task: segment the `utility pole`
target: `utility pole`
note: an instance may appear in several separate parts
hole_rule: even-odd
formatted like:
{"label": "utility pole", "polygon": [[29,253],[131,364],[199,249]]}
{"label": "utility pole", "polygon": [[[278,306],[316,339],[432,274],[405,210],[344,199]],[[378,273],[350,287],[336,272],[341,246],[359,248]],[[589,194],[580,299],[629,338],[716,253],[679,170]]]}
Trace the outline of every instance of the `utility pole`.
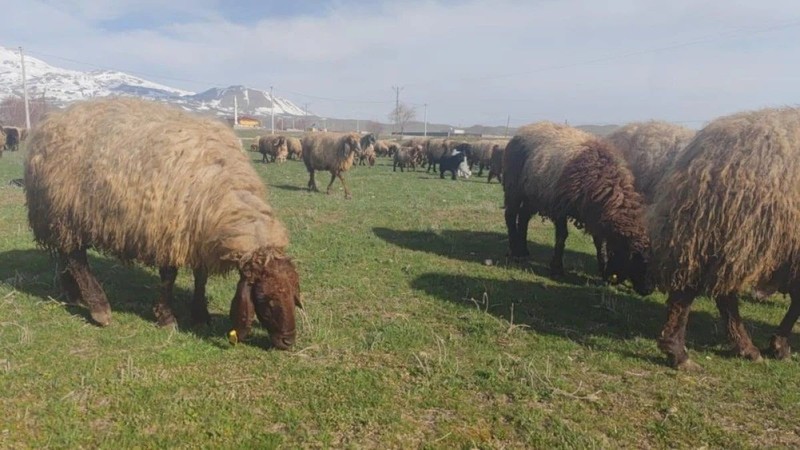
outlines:
{"label": "utility pole", "polygon": [[24,56],[22,47],[20,45],[19,49],[21,61],[22,76],[23,92],[25,112],[26,126],[27,130],[31,128],[30,119],[30,114],[27,87],[26,77]]}
{"label": "utility pole", "polygon": [[356,128],[357,128],[356,130],[359,134],[360,132],[360,120],[358,119],[356,119]]}
{"label": "utility pole", "polygon": [[427,137],[427,103],[425,103],[424,106],[424,137]]}
{"label": "utility pole", "polygon": [[275,103],[273,93],[273,86],[270,86],[270,91],[271,111],[271,134],[274,134],[274,121],[275,107]]}
{"label": "utility pole", "polygon": [[395,125],[395,130],[396,132],[398,127],[400,118],[399,115],[399,97],[400,91],[405,88],[404,87],[392,86],[392,89],[395,90],[396,96],[396,107],[394,111]]}
{"label": "utility pole", "polygon": [[234,94],[234,127],[235,129],[238,125],[238,96]]}
{"label": "utility pole", "polygon": [[507,137],[508,135],[509,128],[510,122],[510,115],[508,115],[507,118],[507,122],[506,124],[504,137]]}

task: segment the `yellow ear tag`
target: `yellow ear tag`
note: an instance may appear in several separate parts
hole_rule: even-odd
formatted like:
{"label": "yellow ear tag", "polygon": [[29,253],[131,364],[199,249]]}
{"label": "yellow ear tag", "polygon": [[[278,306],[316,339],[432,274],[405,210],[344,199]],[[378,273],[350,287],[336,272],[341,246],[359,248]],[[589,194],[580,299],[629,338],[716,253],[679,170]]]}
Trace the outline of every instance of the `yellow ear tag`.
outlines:
{"label": "yellow ear tag", "polygon": [[228,332],[228,339],[231,344],[232,345],[236,345],[238,342],[238,337],[237,333],[235,329],[234,329]]}

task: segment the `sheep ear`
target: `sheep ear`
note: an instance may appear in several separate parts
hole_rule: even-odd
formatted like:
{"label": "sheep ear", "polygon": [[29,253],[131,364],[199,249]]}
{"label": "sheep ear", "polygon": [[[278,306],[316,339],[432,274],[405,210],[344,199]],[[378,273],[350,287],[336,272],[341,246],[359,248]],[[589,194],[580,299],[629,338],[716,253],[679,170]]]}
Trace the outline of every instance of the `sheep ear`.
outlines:
{"label": "sheep ear", "polygon": [[255,310],[251,295],[251,286],[247,281],[243,274],[238,283],[236,293],[231,303],[230,316],[231,321],[238,340],[244,340],[248,335],[251,329],[252,322],[255,315]]}

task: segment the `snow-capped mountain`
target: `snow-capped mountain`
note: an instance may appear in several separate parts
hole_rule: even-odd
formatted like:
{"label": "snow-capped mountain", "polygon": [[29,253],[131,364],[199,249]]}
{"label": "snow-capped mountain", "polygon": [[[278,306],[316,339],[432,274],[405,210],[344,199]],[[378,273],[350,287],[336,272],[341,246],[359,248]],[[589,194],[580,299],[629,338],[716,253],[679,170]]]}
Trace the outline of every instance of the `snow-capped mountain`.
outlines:
{"label": "snow-capped mountain", "polygon": [[[234,96],[238,98],[239,113],[260,116],[271,115],[273,105],[268,92],[239,86],[233,86],[221,89],[213,88],[198,94],[156,83],[123,72],[108,70],[100,70],[85,72],[54,67],[39,59],[25,54],[25,66],[29,97],[45,96],[48,101],[61,105],[74,101],[88,98],[114,95],[133,96],[159,100],[177,104],[191,111],[210,113],[222,116],[232,115],[234,107]],[[22,96],[22,81],[20,57],[18,51],[0,46],[0,99],[13,95]],[[304,115],[303,110],[289,100],[274,97],[275,115]]]}

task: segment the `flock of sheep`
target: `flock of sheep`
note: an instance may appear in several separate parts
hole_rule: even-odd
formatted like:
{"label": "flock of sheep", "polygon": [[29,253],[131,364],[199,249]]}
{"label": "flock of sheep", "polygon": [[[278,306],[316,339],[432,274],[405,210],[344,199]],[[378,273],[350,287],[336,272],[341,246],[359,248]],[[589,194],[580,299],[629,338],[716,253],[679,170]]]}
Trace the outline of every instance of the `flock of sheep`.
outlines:
{"label": "flock of sheep", "polygon": [[[328,193],[338,177],[348,198],[352,195],[342,175],[355,164],[374,164],[376,156],[393,157],[393,170],[427,166],[427,171],[469,172],[474,164],[502,182],[510,258],[528,258],[527,225],[534,213],[551,219],[555,226],[555,245],[550,267],[553,276],[563,275],[563,256],[569,221],[593,237],[601,278],[614,284],[630,280],[636,293],[647,295],[657,288],[668,293],[668,317],[657,343],[675,368],[694,369],[684,344],[690,306],[698,294],[714,297],[737,355],[754,360],[762,358],[741,322],[737,296],[750,288],[764,296],[779,291],[791,295],[791,304],[767,351],[780,359],[790,356],[788,337],[800,313],[800,235],[794,227],[800,220],[800,109],[784,108],[745,112],[716,119],[698,132],[659,121],[629,124],[604,139],[565,125],[541,122],[521,128],[510,141],[458,142],[438,139],[389,142],[356,133],[309,133],[300,139],[284,136],[263,136],[251,148],[264,154],[264,161],[303,160],[309,173],[308,189],[316,190],[315,171],[331,172]],[[274,347],[286,349],[295,339],[294,308],[301,306],[297,269],[285,252],[289,234],[267,203],[265,188],[229,127],[160,104],[130,99],[104,99],[82,102],[51,116],[31,132],[24,172],[29,221],[37,242],[58,256],[62,284],[70,298],[87,306],[93,320],[104,327],[110,320],[110,308],[103,290],[89,269],[86,252],[90,246],[125,260],[136,260],[159,268],[163,288],[154,310],[160,326],[175,323],[170,307],[177,268],[186,265],[194,270],[195,290],[191,310],[194,323],[209,320],[204,290],[207,276],[237,269],[240,277],[231,308],[232,332],[241,339],[247,336],[254,316],[268,329]]]}

